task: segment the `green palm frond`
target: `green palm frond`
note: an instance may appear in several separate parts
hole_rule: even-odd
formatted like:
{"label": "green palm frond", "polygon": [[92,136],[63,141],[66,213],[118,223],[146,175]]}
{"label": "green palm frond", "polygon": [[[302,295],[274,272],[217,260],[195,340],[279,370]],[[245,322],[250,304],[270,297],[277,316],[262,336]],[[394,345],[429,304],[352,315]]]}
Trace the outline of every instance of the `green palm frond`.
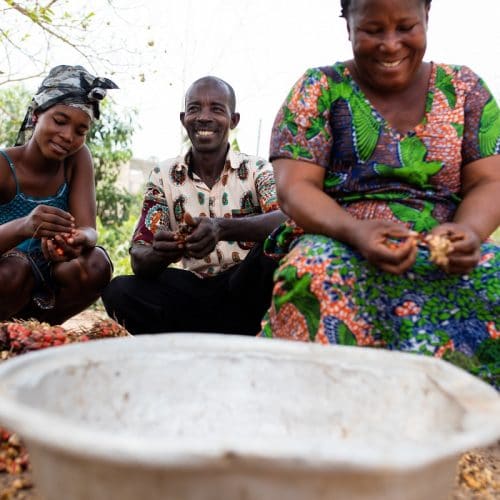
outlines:
{"label": "green palm frond", "polygon": [[355,137],[355,144],[358,156],[362,161],[366,161],[371,157],[379,139],[382,125],[373,114],[370,105],[359,95],[353,94],[351,98],[350,103],[353,120],[353,125]]}
{"label": "green palm frond", "polygon": [[497,104],[494,98],[492,96],[484,107],[480,120],[478,136],[480,152],[483,157],[492,155],[497,153],[500,136],[500,112]]}
{"label": "green palm frond", "polygon": [[340,173],[332,173],[328,172],[326,177],[324,181],[324,189],[327,191],[341,184],[345,181],[346,177],[346,174]]}

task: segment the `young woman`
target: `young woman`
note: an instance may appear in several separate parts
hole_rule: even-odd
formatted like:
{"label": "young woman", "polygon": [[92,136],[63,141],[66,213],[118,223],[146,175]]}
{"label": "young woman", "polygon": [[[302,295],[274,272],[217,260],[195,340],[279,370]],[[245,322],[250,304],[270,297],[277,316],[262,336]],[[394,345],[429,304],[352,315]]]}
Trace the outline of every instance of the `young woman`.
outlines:
{"label": "young woman", "polygon": [[423,61],[431,0],[341,0],[341,5],[354,58],[328,66],[308,70],[292,89],[276,119],[270,143],[280,205],[292,220],[275,232],[267,243],[268,252],[285,256],[276,274],[272,305],[264,322],[262,335],[326,343],[374,346],[445,357],[500,385],[500,249],[486,239],[500,224],[500,205],[497,200],[500,189],[500,111],[484,82],[470,68]]}
{"label": "young woman", "polygon": [[60,65],[52,69],[42,83],[28,109],[15,146],[0,152],[0,319],[21,318],[35,318],[55,324],[60,323],[84,309],[98,298],[103,287],[109,282],[112,272],[112,265],[105,251],[96,246],[97,234],[95,228],[96,212],[95,189],[92,160],[85,141],[93,120],[99,117],[99,102],[106,96],[106,89],[118,88],[113,82],[105,78],[96,78],[80,66]]}

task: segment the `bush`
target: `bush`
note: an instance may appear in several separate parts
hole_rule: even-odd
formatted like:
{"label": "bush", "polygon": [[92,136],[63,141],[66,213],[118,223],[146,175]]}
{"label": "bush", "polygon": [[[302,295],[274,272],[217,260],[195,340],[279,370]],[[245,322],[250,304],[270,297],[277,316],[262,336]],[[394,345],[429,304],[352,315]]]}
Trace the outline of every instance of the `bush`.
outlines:
{"label": "bush", "polygon": [[143,196],[134,198],[130,206],[130,211],[127,219],[118,224],[112,225],[108,224],[104,225],[98,216],[97,218],[98,244],[102,246],[108,251],[114,266],[114,276],[132,274],[129,252],[130,243],[140,212],[140,204]]}

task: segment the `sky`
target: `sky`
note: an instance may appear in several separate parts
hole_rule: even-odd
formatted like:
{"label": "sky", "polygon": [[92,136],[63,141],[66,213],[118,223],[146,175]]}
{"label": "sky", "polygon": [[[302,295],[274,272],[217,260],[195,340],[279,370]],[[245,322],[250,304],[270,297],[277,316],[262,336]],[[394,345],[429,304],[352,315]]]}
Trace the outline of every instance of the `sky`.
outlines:
{"label": "sky", "polygon": [[[101,27],[91,35],[101,44],[121,48],[112,55],[117,70],[113,78],[121,88],[111,93],[119,108],[134,108],[138,110],[137,125],[133,141],[134,157],[163,159],[177,155],[181,147],[181,129],[178,113],[182,110],[184,92],[193,80],[209,74],[224,78],[235,88],[241,120],[236,135],[241,151],[267,157],[270,132],[276,112],[293,84],[308,67],[324,65],[350,58],[351,52],[344,21],[339,17],[341,0],[162,0],[112,0],[112,6],[105,0],[88,0],[95,11],[94,25]],[[500,101],[500,31],[497,25],[500,18],[500,0],[433,0],[429,22],[427,60],[468,65],[484,79]],[[68,51],[54,51],[55,65],[64,62],[70,64],[81,63],[79,56]]]}

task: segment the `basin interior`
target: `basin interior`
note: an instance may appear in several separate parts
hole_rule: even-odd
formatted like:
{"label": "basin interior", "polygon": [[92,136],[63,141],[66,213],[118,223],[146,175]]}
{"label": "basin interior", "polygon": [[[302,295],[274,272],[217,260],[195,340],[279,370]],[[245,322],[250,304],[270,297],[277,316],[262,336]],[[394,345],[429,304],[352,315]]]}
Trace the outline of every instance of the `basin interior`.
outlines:
{"label": "basin interior", "polygon": [[237,448],[238,444],[251,442],[254,449],[265,450],[275,442],[305,443],[312,453],[322,447],[333,448],[341,443],[376,451],[381,454],[394,453],[397,447],[439,448],[451,435],[461,432],[465,412],[458,401],[452,397],[431,377],[421,370],[406,370],[383,363],[379,366],[372,363],[322,359],[318,360],[278,353],[222,351],[214,352],[173,350],[142,353],[132,348],[128,353],[119,352],[102,359],[89,356],[51,364],[50,369],[40,370],[16,386],[18,400],[31,407],[62,417],[78,426],[108,432],[115,436],[132,436],[149,440],[180,440],[202,443],[210,441]]}

